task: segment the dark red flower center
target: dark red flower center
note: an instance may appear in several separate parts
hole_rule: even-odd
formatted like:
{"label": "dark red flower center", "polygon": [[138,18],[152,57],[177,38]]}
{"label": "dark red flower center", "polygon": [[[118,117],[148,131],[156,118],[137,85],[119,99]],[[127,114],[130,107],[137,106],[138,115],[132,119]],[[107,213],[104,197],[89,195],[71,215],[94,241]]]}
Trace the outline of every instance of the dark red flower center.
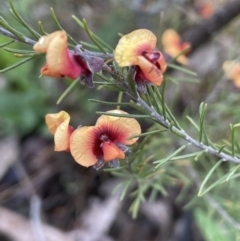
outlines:
{"label": "dark red flower center", "polygon": [[93,153],[97,158],[99,158],[103,156],[103,152],[102,147],[104,142],[106,142],[111,143],[109,142],[116,143],[119,137],[119,134],[111,130],[106,126],[102,126],[104,127],[100,127],[96,130],[94,138]]}
{"label": "dark red flower center", "polygon": [[156,66],[157,66],[158,69],[161,69],[160,64],[159,66],[158,60],[160,59],[161,55],[161,53],[159,52],[155,52],[151,53],[147,52],[143,52],[142,55],[148,60]]}

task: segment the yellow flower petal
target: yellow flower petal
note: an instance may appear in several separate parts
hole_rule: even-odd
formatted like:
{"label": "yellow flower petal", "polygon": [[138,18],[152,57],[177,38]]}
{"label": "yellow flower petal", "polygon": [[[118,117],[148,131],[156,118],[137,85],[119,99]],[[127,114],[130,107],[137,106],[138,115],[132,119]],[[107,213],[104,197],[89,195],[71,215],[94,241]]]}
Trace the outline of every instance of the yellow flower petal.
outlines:
{"label": "yellow flower petal", "polygon": [[49,131],[53,134],[54,134],[55,150],[56,151],[65,151],[69,149],[69,142],[70,136],[73,130],[73,127],[69,126],[70,118],[70,117],[67,112],[61,111],[59,113],[53,114],[47,114],[45,118]]}
{"label": "yellow flower petal", "polygon": [[72,134],[70,140],[70,151],[72,155],[76,162],[83,166],[87,166],[85,167],[91,166],[96,164],[98,160],[95,154],[94,153],[94,147],[96,139],[95,137],[96,131],[94,126],[87,126],[85,127],[81,127],[75,130]]}
{"label": "yellow flower petal", "polygon": [[64,111],[60,111],[60,112],[53,114],[48,114],[45,116],[45,120],[48,128],[51,133],[54,134],[59,126],[64,122],[66,122],[68,125],[70,121],[70,117],[68,113]]}
{"label": "yellow flower petal", "polygon": [[122,37],[121,38],[118,43],[115,50],[114,57],[119,66],[121,67],[133,65],[137,65],[138,60],[137,59],[138,56],[142,54],[143,51],[151,52],[153,51],[156,45],[156,40],[157,42],[156,36],[150,31],[146,29],[140,29],[132,32]]}
{"label": "yellow flower petal", "polygon": [[54,38],[60,34],[61,34],[65,31],[56,31],[48,35],[40,37],[40,38],[37,43],[33,46],[33,48],[36,52],[43,53],[47,52],[47,50],[50,44]]}
{"label": "yellow flower petal", "polygon": [[74,129],[65,121],[58,127],[54,135],[54,140],[55,146],[54,150],[57,151],[69,151],[69,147],[70,137]]}
{"label": "yellow flower petal", "polygon": [[223,68],[224,72],[229,79],[233,80],[234,83],[236,87],[240,87],[240,63],[236,60],[233,60],[229,61],[225,61],[223,64]]}
{"label": "yellow flower petal", "polygon": [[57,73],[59,76],[59,73],[63,72],[64,69],[68,69],[69,67],[69,59],[67,45],[67,35],[65,31],[58,31],[58,34],[54,37],[49,45],[46,56],[46,61],[48,68],[49,69],[51,73]]}
{"label": "yellow flower petal", "polygon": [[162,42],[164,49],[165,52],[169,55],[174,58],[177,56],[178,56],[176,60],[180,63],[184,65],[187,65],[188,63],[188,58],[184,55],[187,53],[181,53],[183,54],[179,55],[184,49],[190,48],[190,44],[186,42],[183,42],[182,43],[181,38],[177,32],[175,30],[171,29],[168,29],[163,33],[162,38]]}
{"label": "yellow flower petal", "polygon": [[[97,128],[102,126],[102,127],[107,129],[111,131],[110,132],[114,133],[115,136],[117,136],[117,142],[121,143],[125,145],[131,145],[135,143],[138,139],[139,138],[130,139],[132,140],[127,140],[130,136],[137,135],[141,134],[141,128],[137,120],[133,118],[128,118],[111,116],[103,115],[98,118],[98,119],[95,126],[97,127]],[[110,110],[112,111],[107,111],[107,113],[120,114],[129,114],[121,110]]]}
{"label": "yellow flower petal", "polygon": [[181,42],[181,39],[178,33],[173,29],[168,29],[165,31],[164,32],[162,36],[162,43],[165,49],[168,45],[169,46],[175,45]]}

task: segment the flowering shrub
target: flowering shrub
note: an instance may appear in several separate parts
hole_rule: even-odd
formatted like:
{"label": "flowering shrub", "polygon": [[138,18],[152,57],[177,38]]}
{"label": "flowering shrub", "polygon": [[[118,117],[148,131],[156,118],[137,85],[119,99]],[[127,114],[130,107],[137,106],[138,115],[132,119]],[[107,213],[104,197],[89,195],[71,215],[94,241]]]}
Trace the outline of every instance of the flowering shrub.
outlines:
{"label": "flowering shrub", "polygon": [[[4,43],[0,46],[24,60],[0,71],[4,73],[40,55],[47,59],[41,70],[41,75],[57,78],[67,77],[74,80],[58,100],[62,101],[78,82],[85,84],[82,88],[100,87],[90,90],[95,94],[103,88],[117,92],[116,102],[94,99],[88,100],[103,105],[107,105],[110,111],[96,113],[100,115],[95,125],[74,127],[70,125],[70,115],[64,111],[45,115],[46,125],[54,137],[55,151],[66,151],[70,153],[75,161],[85,167],[93,166],[97,170],[103,167],[114,175],[124,178],[122,185],[123,189],[122,196],[123,199],[129,191],[133,200],[130,210],[136,217],[140,204],[148,192],[154,197],[158,192],[167,196],[166,185],[172,185],[188,187],[189,183],[185,176],[191,176],[199,190],[199,197],[221,184],[238,177],[237,169],[240,162],[240,148],[236,136],[236,130],[240,124],[231,124],[229,135],[226,139],[210,138],[205,125],[207,113],[207,103],[201,103],[199,107],[199,119],[195,120],[188,116],[189,125],[178,119],[168,106],[165,96],[169,81],[173,79],[171,75],[171,70],[178,70],[190,76],[196,76],[195,72],[172,63],[172,59],[168,61],[166,56],[170,56],[183,66],[189,63],[188,55],[192,43],[183,42],[179,34],[173,29],[168,29],[161,35],[163,49],[156,49],[157,39],[152,31],[145,29],[135,30],[122,36],[114,49],[91,31],[86,21],[73,16],[77,24],[85,30],[92,42],[81,46],[60,26],[53,11],[53,18],[59,28],[58,30],[47,35],[42,29],[40,33],[30,27],[20,16],[10,1],[12,11],[15,17],[35,38],[34,40],[10,27],[5,21],[1,21],[0,33],[15,40],[32,45],[34,51],[13,49],[6,48],[11,42]],[[239,88],[239,63],[230,61],[223,64],[223,68],[228,78],[232,79],[235,85]],[[198,161],[202,156],[211,156],[211,161],[205,163],[204,169],[209,173],[202,177],[202,183],[198,176],[193,170],[193,160]],[[221,166],[223,161],[227,162],[229,166],[224,165],[224,176],[217,178],[212,177],[213,172]],[[147,124],[142,133],[140,126],[145,119]],[[169,138],[178,137],[176,142],[169,144]],[[170,89],[167,98],[173,100]],[[191,127],[196,128],[196,133],[191,131]],[[71,44],[67,43],[70,38]]]}
{"label": "flowering shrub", "polygon": [[[70,151],[75,160],[82,166],[91,166],[93,165],[98,169],[103,166],[105,162],[109,162],[114,166],[118,167],[118,159],[125,159],[125,153],[129,151],[127,145],[133,145],[139,138],[128,139],[132,136],[141,134],[141,129],[139,124],[135,119],[129,118],[110,116],[102,116],[98,118],[95,126],[80,126],[75,130],[71,125],[69,127],[70,117],[65,111],[60,111],[59,113],[46,115],[46,123],[50,132],[54,135],[55,151]],[[106,113],[119,114],[127,114],[126,112],[119,110],[113,110]]]}

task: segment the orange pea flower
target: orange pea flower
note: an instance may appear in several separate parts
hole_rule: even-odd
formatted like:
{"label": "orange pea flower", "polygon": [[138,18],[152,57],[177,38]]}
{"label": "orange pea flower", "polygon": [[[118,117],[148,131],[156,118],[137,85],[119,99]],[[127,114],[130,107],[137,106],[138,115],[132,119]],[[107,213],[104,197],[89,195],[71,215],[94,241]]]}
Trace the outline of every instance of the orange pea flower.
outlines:
{"label": "orange pea flower", "polygon": [[115,50],[114,57],[119,66],[122,67],[136,65],[136,73],[134,79],[140,91],[145,92],[146,88],[146,84],[153,84],[157,86],[160,86],[163,80],[163,74],[166,70],[166,63],[163,54],[159,51],[155,51],[156,44],[157,40],[155,35],[150,31],[146,29],[139,29],[121,37],[117,45]]}
{"label": "orange pea flower", "polygon": [[70,136],[72,133],[74,129],[72,126],[69,126],[70,118],[70,116],[64,111],[60,111],[59,113],[53,114],[48,114],[45,116],[45,120],[48,128],[50,132],[54,135],[55,149],[55,151],[68,151],[69,149],[69,144]]}
{"label": "orange pea flower", "polygon": [[224,72],[228,78],[232,80],[234,83],[236,87],[240,88],[240,62],[236,60],[232,60],[228,61],[225,61],[223,64],[223,68]]}
{"label": "orange pea flower", "polygon": [[206,19],[212,16],[212,14],[213,14],[216,7],[216,6],[213,5],[213,3],[202,3],[204,4],[200,4],[198,7],[199,11],[199,13],[202,17]]}
{"label": "orange pea flower", "polygon": [[42,53],[46,53],[46,63],[41,69],[41,74],[47,76],[59,78],[62,77],[68,77],[71,79],[75,79],[81,76],[82,82],[87,84],[89,87],[93,87],[93,83],[92,76],[95,73],[100,71],[102,67],[104,62],[101,58],[88,56],[82,52],[78,46],[76,46],[75,51],[68,49],[67,35],[65,31],[56,31],[46,36],[42,36],[38,41],[32,48],[37,52]]}
{"label": "orange pea flower", "polygon": [[[72,134],[70,140],[70,151],[75,160],[81,165],[86,167],[94,165],[95,168],[98,169],[102,167],[106,162],[110,163],[114,166],[118,166],[118,159],[125,159],[125,152],[128,151],[128,147],[125,145],[131,145],[135,143],[139,138],[135,138],[130,140],[127,139],[131,136],[141,134],[141,128],[139,124],[136,120],[132,118],[128,118],[111,116],[102,115],[97,121],[95,126],[89,126],[81,127],[75,130]],[[112,110],[107,113],[123,114],[127,114],[126,112],[119,110]]]}
{"label": "orange pea flower", "polygon": [[[188,63],[188,59],[186,56],[186,52],[182,52],[186,49],[186,50],[190,48],[190,43],[186,42],[182,42],[181,38],[177,32],[175,30],[171,29],[168,29],[163,33],[162,38],[162,42],[164,49],[165,52],[172,57],[175,58],[177,57],[177,59],[175,60],[184,65],[187,65]],[[189,52],[189,51],[190,50],[186,51]],[[178,54],[182,53],[181,54],[181,55]]]}

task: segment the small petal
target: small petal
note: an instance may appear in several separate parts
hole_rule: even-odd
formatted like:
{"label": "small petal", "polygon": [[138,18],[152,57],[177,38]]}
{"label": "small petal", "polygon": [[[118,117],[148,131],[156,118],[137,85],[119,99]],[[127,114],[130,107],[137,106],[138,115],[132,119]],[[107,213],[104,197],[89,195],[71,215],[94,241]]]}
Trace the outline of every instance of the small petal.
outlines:
{"label": "small petal", "polygon": [[62,111],[58,112],[60,113],[52,114],[47,114],[45,118],[49,131],[53,134],[54,134],[55,150],[56,151],[65,151],[69,150],[69,141],[71,134],[73,131],[73,127],[69,126],[70,118],[70,117],[66,112]]}
{"label": "small petal", "polygon": [[66,121],[65,123],[64,121],[57,129],[54,136],[54,140],[55,146],[54,150],[57,151],[69,151],[70,137],[74,129],[72,126],[67,125]]}
{"label": "small petal", "polygon": [[89,126],[87,127],[81,127],[75,130],[72,134],[70,140],[70,151],[72,155],[76,162],[83,166],[87,166],[85,167],[91,166],[96,164],[98,160],[97,156],[95,155],[93,151],[96,139],[95,136],[96,131],[94,126]]}
{"label": "small petal", "polygon": [[229,79],[233,80],[233,81],[235,85],[235,86],[239,88],[240,86],[240,63],[236,60],[233,60],[229,61],[225,61],[223,64],[223,68],[224,72]]}
{"label": "small petal", "polygon": [[162,43],[164,47],[175,45],[179,44],[181,41],[181,39],[179,35],[175,30],[171,29],[167,29],[163,34],[162,37]]}
{"label": "small petal", "polygon": [[52,114],[48,114],[45,116],[45,120],[48,128],[51,133],[54,134],[59,126],[64,122],[66,122],[68,125],[70,121],[70,117],[68,113],[64,111],[60,111],[59,113]]}
{"label": "small petal", "polygon": [[[110,131],[109,132],[113,133],[116,138],[114,142],[119,143],[126,145],[131,145],[135,143],[138,139],[139,138],[130,139],[132,140],[127,140],[130,136],[137,135],[141,134],[141,128],[137,120],[133,118],[128,118],[112,116],[103,115],[98,118],[98,119],[96,123],[96,127],[102,127],[104,130],[105,128]],[[107,111],[107,113],[120,114],[129,114],[121,110],[110,110],[112,111]]]}
{"label": "small petal", "polygon": [[152,52],[154,49],[156,45],[156,40],[157,42],[156,36],[150,31],[146,29],[140,29],[132,32],[128,34],[123,36],[119,41],[114,54],[114,57],[119,66],[121,67],[133,65],[137,65],[138,59],[137,59],[139,55],[146,51],[147,52]]}
{"label": "small petal", "polygon": [[145,58],[143,56],[139,56],[138,59],[138,64],[142,71],[144,75],[146,80],[149,80],[154,84],[158,86],[160,86],[163,80],[163,77],[162,72],[157,66],[153,64]]}
{"label": "small petal", "polygon": [[40,39],[38,41],[33,47],[34,50],[39,53],[46,53],[50,44],[55,37],[62,33],[62,31],[56,31],[48,35],[40,37]]}
{"label": "small petal", "polygon": [[115,159],[124,159],[125,157],[125,155],[123,151],[113,143],[111,142],[104,142],[102,147],[103,153],[103,157],[105,161],[111,161]]}
{"label": "small petal", "polygon": [[[172,57],[174,58],[177,57],[176,61],[177,60],[180,63],[184,65],[187,65],[188,63],[188,58],[184,55],[187,53],[181,53],[182,51],[186,49],[187,52],[188,47],[190,50],[190,44],[187,42],[182,42],[181,38],[177,32],[175,30],[171,29],[167,29],[163,34],[162,38],[162,42],[164,49],[164,51]],[[189,50],[188,51],[189,53]]]}

